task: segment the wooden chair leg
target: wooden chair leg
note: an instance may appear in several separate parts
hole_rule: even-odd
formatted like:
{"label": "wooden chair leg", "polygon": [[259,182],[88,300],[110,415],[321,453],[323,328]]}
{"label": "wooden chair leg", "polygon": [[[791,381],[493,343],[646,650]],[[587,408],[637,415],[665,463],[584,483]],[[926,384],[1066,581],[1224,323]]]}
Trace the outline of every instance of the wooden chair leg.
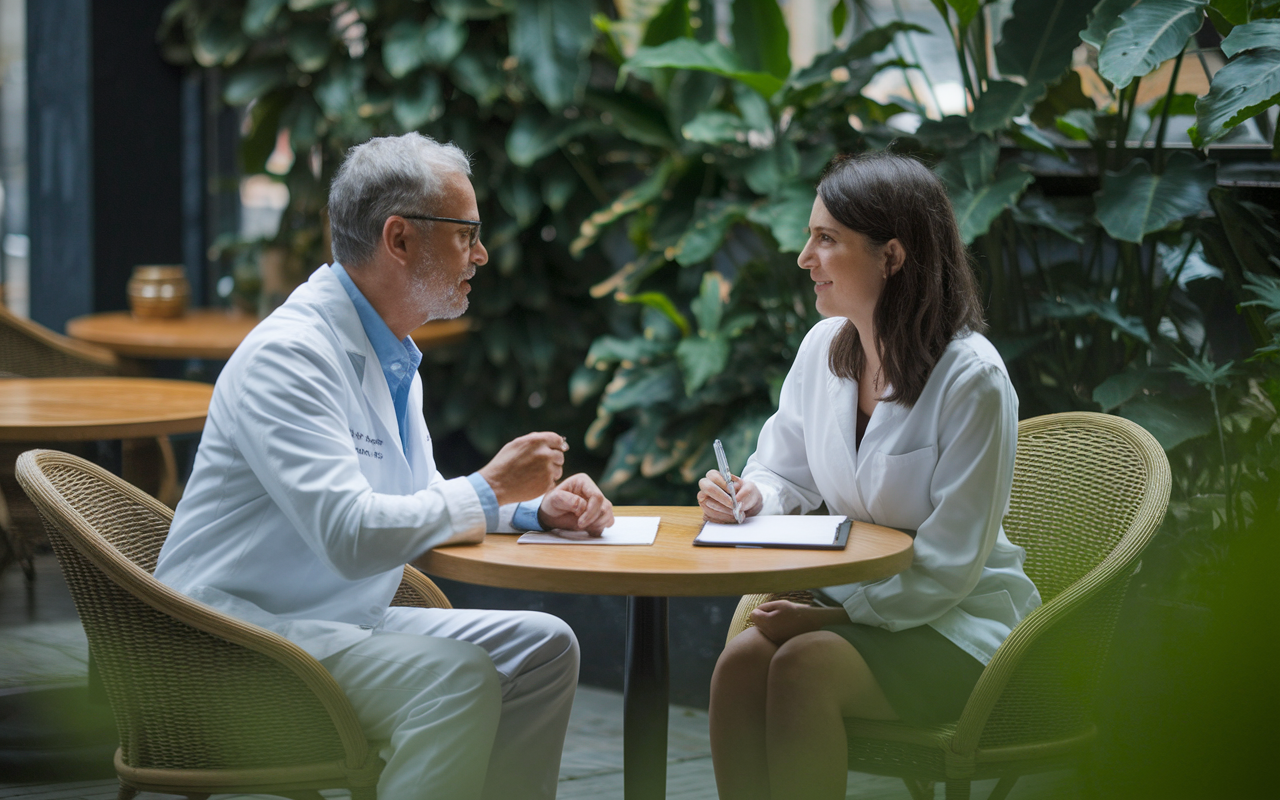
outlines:
{"label": "wooden chair leg", "polygon": [[969,780],[948,780],[946,783],[946,800],[969,800],[971,785]]}
{"label": "wooden chair leg", "polygon": [[988,800],[1004,800],[1017,782],[1020,776],[1013,776],[1006,776],[1001,778],[988,797]]}
{"label": "wooden chair leg", "polygon": [[117,796],[117,800],[132,800],[139,793],[138,789],[120,781]]}
{"label": "wooden chair leg", "polygon": [[935,785],[933,781],[920,780],[912,778],[902,778],[904,784],[914,800],[933,800],[935,795]]}

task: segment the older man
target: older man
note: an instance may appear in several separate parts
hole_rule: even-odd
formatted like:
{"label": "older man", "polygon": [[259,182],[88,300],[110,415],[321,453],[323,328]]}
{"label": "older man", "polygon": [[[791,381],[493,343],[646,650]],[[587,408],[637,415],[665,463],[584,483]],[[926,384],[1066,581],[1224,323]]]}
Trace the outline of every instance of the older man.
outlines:
{"label": "older man", "polygon": [[194,469],[157,567],[155,577],[192,597],[288,637],[321,661],[349,696],[369,737],[382,742],[386,765],[377,790],[382,798],[554,798],[561,750],[577,676],[578,646],[571,629],[556,617],[532,612],[390,608],[404,564],[437,545],[480,542],[487,531],[573,527],[597,533],[612,522],[611,505],[585,474],[559,481],[567,445],[556,433],[532,433],[508,443],[487,466],[467,477],[445,480],[435,469],[430,436],[422,415],[421,356],[408,334],[427,319],[458,317],[468,306],[469,280],[487,260],[468,160],[455,146],[412,134],[372,140],[351,150],[331,185],[329,202],[335,264],[322,267],[240,345],[218,380]]}

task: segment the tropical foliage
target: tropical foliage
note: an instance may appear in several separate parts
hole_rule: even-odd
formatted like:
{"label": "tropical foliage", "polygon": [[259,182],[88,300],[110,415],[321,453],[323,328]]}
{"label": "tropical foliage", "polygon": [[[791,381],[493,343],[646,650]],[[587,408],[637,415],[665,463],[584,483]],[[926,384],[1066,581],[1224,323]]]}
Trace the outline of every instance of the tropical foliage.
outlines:
{"label": "tropical foliage", "polygon": [[[609,271],[601,254],[572,259],[566,250],[582,219],[608,197],[601,162],[622,137],[579,110],[589,96],[589,79],[597,64],[592,0],[443,0],[434,4],[405,0],[175,0],[166,11],[159,39],[170,60],[216,72],[223,102],[242,111],[241,171],[268,176],[287,185],[290,200],[277,235],[268,240],[222,239],[214,247],[229,257],[237,294],[261,292],[263,266],[276,265],[286,292],[329,258],[323,215],[328,183],[347,148],[370,137],[419,130],[441,140],[454,141],[473,155],[474,177],[491,262],[473,280],[471,337],[458,347],[426,353],[425,384],[436,438],[461,430],[480,455],[490,454],[509,438],[532,429],[557,429],[578,440],[589,419],[568,402],[568,379],[593,337],[605,329],[601,311],[586,290]],[[447,463],[457,447],[437,449]],[[570,144],[571,135],[591,133]]]}
{"label": "tropical foliage", "polygon": [[[818,171],[832,154],[890,147],[925,158],[946,182],[986,292],[993,339],[1011,367],[1025,416],[1074,409],[1116,412],[1148,427],[1169,451],[1178,476],[1171,524],[1183,531],[1236,527],[1276,501],[1278,383],[1274,366],[1280,265],[1275,218],[1242,192],[1217,187],[1217,162],[1203,150],[1280,100],[1274,65],[1280,56],[1280,3],[1105,0],[1093,8],[1067,0],[1014,0],[997,32],[992,7],[974,0],[933,0],[950,35],[965,88],[968,113],[938,119],[920,99],[881,104],[861,91],[879,71],[914,68],[901,55],[902,20],[876,19],[864,4],[837,5],[832,19],[838,46],[801,71],[785,63],[786,41],[769,2],[735,1],[732,49],[685,29],[686,0],[671,0],[653,19],[641,45],[620,64],[620,88],[660,109],[679,147],[652,149],[652,166],[616,200],[584,222],[574,249],[580,250],[610,228],[626,227],[635,256],[596,291],[641,308],[629,335],[599,337],[575,379],[575,401],[600,390],[590,443],[609,445],[608,432],[616,432],[604,480],[619,495],[687,497],[688,484],[712,465],[706,444],[719,435],[737,465],[749,454],[797,343],[813,320],[807,284],[794,265]],[[1181,92],[1178,76],[1185,60],[1226,59],[1202,97]],[[1175,126],[1187,129],[1195,147],[1165,143]],[[895,126],[904,110],[924,118],[914,130]],[[1139,103],[1144,79],[1167,89]],[[865,23],[854,36],[850,15]]]}
{"label": "tropical foliage", "polygon": [[[1276,336],[1280,323],[1280,233],[1272,212],[1244,190],[1219,186],[1219,143],[1246,127],[1273,136],[1266,112],[1280,100],[1280,3],[1276,0],[1103,0],[1092,7],[1073,0],[933,0],[963,81],[963,112],[942,117],[907,33],[924,30],[857,0],[835,2],[830,19],[835,46],[801,69],[790,63],[788,28],[775,0],[732,0],[726,20],[706,0],[594,3],[588,0],[175,0],[161,36],[173,58],[221,70],[224,101],[245,109],[244,169],[261,172],[284,134],[296,159],[284,175],[292,201],[273,247],[287,254],[298,278],[323,259],[322,190],[344,148],[373,134],[419,129],[474,152],[486,237],[496,268],[482,272],[474,296],[477,334],[427,374],[435,429],[464,430],[481,453],[530,428],[561,428],[607,460],[602,479],[615,499],[690,502],[692,483],[714,463],[708,444],[719,436],[737,467],[750,453],[799,342],[816,319],[807,277],[795,267],[819,173],[834,154],[890,148],[924,158],[946,182],[983,285],[993,338],[1010,367],[1026,416],[1069,409],[1102,410],[1132,418],[1156,434],[1177,468],[1172,523],[1180,530],[1235,529],[1278,501]],[[904,75],[909,97],[889,99],[868,89],[884,73]],[[1194,92],[1179,77],[1197,70],[1213,80]]]}

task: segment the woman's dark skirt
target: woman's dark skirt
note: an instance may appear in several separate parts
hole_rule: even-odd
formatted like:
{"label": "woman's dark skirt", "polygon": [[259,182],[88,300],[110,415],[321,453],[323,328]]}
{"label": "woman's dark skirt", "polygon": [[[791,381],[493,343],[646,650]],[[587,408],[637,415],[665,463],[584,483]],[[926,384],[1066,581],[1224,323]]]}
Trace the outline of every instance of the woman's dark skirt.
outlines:
{"label": "woman's dark skirt", "polygon": [[918,726],[957,721],[984,667],[982,663],[929,626],[923,626],[895,632],[857,623],[847,623],[825,627],[851,643],[866,662],[889,702],[902,721]]}

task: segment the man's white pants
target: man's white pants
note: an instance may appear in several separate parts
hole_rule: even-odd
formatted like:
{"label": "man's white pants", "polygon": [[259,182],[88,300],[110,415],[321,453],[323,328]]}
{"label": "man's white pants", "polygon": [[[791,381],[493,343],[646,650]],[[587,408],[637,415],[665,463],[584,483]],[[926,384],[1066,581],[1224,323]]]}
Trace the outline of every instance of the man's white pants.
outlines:
{"label": "man's white pants", "polygon": [[555,797],[562,749],[578,675],[578,643],[570,627],[557,617],[537,612],[392,607],[369,639],[321,661],[349,698],[369,739],[387,744],[379,751],[386,764],[377,786],[379,800],[411,800],[419,798],[507,800]]}

